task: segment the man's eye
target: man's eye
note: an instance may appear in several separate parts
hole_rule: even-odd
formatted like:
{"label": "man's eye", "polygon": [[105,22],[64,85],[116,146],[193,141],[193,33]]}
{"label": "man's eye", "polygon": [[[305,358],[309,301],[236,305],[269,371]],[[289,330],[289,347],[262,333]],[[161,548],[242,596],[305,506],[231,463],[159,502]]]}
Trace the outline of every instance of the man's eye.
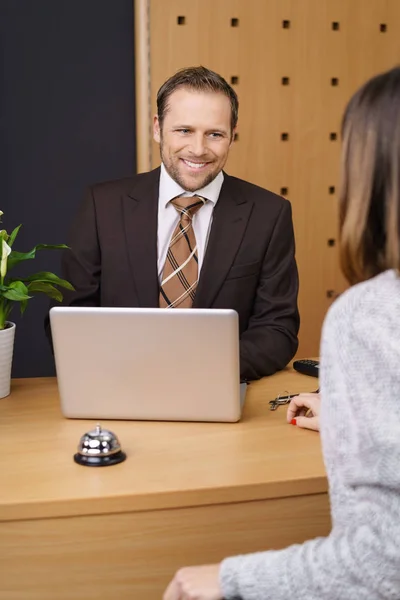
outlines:
{"label": "man's eye", "polygon": [[179,129],[178,132],[185,134],[189,133],[190,130],[188,129]]}
{"label": "man's eye", "polygon": [[217,132],[214,132],[210,134],[211,137],[216,138],[221,138],[222,136],[222,134]]}

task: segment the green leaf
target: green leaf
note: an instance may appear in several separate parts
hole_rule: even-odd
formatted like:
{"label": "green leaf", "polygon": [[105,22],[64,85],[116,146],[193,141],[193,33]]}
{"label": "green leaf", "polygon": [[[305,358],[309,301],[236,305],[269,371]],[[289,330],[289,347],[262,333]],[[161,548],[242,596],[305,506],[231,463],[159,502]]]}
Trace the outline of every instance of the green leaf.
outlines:
{"label": "green leaf", "polygon": [[3,297],[9,300],[16,301],[20,301],[27,300],[31,298],[28,294],[28,289],[23,282],[16,281],[11,283],[8,287],[7,291],[1,293]]}
{"label": "green leaf", "polygon": [[43,293],[51,298],[61,302],[63,298],[62,294],[57,288],[52,285],[48,283],[38,282],[33,282],[28,285],[28,289],[30,294],[37,293]]}
{"label": "green leaf", "polygon": [[8,244],[11,247],[22,225],[21,224],[15,228],[11,233],[9,237]]}
{"label": "green leaf", "polygon": [[8,257],[8,271],[12,268],[17,264],[25,260],[34,259],[37,251],[45,249],[45,250],[60,249],[66,249],[69,247],[64,244],[57,245],[39,244],[34,247],[33,249],[28,252],[24,253],[12,251]]}
{"label": "green leaf", "polygon": [[22,316],[24,314],[28,304],[28,300],[24,300],[20,302],[20,310]]}
{"label": "green leaf", "polygon": [[22,281],[27,282],[31,282],[35,281],[39,282],[52,283],[53,285],[57,285],[73,291],[74,287],[67,281],[58,277],[58,276],[50,272],[38,272],[38,273],[31,275],[27,277],[21,278]]}
{"label": "green leaf", "polygon": [[35,252],[33,251],[26,253],[17,252],[12,250],[8,258],[8,268],[9,270],[15,266],[17,264],[22,261],[35,258]]}
{"label": "green leaf", "polygon": [[66,245],[64,244],[54,245],[44,244],[40,244],[36,246],[35,247],[33,250],[41,250],[45,249],[49,250],[56,249],[66,249],[70,248]]}

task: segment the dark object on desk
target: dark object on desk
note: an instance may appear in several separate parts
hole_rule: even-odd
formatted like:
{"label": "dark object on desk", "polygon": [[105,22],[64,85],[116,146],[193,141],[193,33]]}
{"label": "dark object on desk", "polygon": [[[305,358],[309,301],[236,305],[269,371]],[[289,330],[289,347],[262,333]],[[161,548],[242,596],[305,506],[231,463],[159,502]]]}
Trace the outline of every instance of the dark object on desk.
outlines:
{"label": "dark object on desk", "polygon": [[88,432],[81,437],[78,447],[78,452],[74,455],[74,459],[78,464],[86,466],[109,466],[120,463],[126,459],[126,455],[122,450],[118,439],[114,433],[108,430],[102,430],[101,426],[97,424],[96,429]]}
{"label": "dark object on desk", "polygon": [[300,373],[303,374],[319,378],[319,361],[310,359],[303,359],[301,360],[296,360],[293,364],[293,368]]}

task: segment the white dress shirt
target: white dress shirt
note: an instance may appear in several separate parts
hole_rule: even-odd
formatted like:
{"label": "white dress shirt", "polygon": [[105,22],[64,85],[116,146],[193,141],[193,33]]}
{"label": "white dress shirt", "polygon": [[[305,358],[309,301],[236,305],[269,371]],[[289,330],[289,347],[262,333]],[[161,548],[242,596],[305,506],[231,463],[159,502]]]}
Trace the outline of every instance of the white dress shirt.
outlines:
{"label": "white dress shirt", "polygon": [[170,240],[180,217],[179,213],[170,202],[174,198],[178,196],[190,197],[191,196],[198,195],[208,200],[206,203],[193,217],[193,228],[197,244],[198,266],[199,274],[202,265],[211,227],[214,208],[218,200],[224,177],[221,171],[211,183],[195,192],[187,192],[176,182],[170,176],[162,163],[161,170],[159,188],[158,223],[157,248],[158,256],[158,273],[159,281],[161,282]]}

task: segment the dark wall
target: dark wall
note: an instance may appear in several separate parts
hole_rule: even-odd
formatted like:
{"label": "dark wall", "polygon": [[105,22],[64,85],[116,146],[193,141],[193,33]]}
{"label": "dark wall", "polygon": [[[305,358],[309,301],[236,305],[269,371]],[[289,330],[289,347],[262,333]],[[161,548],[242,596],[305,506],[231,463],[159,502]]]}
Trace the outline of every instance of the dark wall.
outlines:
{"label": "dark wall", "polygon": [[[65,243],[72,216],[87,185],[95,182],[131,175],[135,169],[133,1],[127,0],[0,0],[0,39],[2,58],[0,93],[0,210],[4,211],[3,226],[9,231],[20,222],[24,225],[15,244],[15,250],[25,251],[38,243]],[[30,299],[24,318],[15,309],[10,317],[17,325],[12,377],[45,376],[54,374],[53,360],[43,328],[43,320],[49,304],[46,297]],[[43,251],[29,266],[29,272],[44,270],[60,272],[60,253]]]}

